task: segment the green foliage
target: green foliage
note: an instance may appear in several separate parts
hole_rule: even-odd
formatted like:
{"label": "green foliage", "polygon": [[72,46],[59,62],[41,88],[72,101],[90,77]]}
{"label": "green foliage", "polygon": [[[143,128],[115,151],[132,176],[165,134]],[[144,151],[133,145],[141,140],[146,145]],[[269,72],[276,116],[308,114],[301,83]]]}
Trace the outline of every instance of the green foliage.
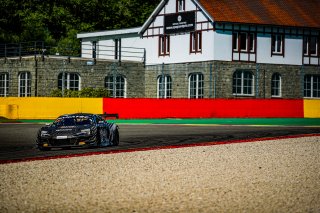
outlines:
{"label": "green foliage", "polygon": [[18,1],[12,0],[2,0],[0,6],[0,43],[7,43],[33,41],[45,41],[45,45],[56,46],[59,48],[67,46],[71,49],[80,49],[80,42],[76,37],[76,33],[83,32],[98,31],[141,26],[151,13],[156,7],[160,0],[147,0],[143,1],[137,0],[69,0],[62,1],[54,0],[22,0]]}
{"label": "green foliage", "polygon": [[54,89],[53,91],[52,89],[50,96],[53,97],[62,97],[62,90],[58,89]]}
{"label": "green foliage", "polygon": [[83,88],[83,89],[79,91],[75,91],[66,89],[64,91],[64,95],[62,95],[62,90],[60,89],[55,89],[52,91],[50,96],[53,97],[81,97],[86,98],[90,97],[91,98],[110,97],[110,94],[108,90],[104,88],[94,88],[88,87],[90,88]]}

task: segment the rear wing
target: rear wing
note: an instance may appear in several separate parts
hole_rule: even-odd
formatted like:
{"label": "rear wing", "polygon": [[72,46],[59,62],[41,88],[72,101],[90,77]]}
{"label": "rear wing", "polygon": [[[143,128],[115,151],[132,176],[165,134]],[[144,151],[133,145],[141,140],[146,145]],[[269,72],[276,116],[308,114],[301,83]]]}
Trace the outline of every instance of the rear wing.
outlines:
{"label": "rear wing", "polygon": [[117,113],[113,114],[111,114],[104,112],[104,114],[101,114],[99,115],[105,119],[108,118],[114,118],[118,119],[119,117],[119,115]]}

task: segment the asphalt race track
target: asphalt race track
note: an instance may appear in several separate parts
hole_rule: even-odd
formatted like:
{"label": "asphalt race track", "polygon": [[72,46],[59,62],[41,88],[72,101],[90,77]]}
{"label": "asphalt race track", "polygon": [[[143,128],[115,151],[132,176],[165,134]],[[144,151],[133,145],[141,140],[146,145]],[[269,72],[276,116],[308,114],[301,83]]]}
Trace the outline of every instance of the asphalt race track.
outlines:
{"label": "asphalt race track", "polygon": [[61,149],[54,149],[50,151],[39,151],[35,146],[35,140],[37,131],[43,125],[39,124],[0,124],[0,162],[11,160],[21,160],[31,158],[51,157],[65,155],[81,154],[95,152],[100,152],[114,150],[122,150],[148,148],[175,145],[196,144],[194,143],[236,140],[243,140],[257,138],[275,137],[282,136],[320,133],[320,127],[299,127],[277,126],[216,126],[212,125],[207,126],[195,125],[120,125],[120,145],[116,147],[96,148],[85,148]]}

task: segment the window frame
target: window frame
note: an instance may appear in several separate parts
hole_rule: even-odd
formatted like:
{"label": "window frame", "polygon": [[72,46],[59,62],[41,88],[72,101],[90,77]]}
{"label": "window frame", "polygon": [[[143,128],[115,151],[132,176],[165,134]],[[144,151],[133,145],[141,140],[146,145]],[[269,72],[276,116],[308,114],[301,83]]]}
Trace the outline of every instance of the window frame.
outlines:
{"label": "window frame", "polygon": [[[31,93],[32,77],[30,72],[26,71],[27,72],[20,72],[18,77],[19,81],[18,90],[18,96],[21,97],[31,97]],[[22,79],[22,75],[26,75],[23,77]]]}
{"label": "window frame", "polygon": [[95,59],[97,58],[97,41],[92,41],[92,58]]}
{"label": "window frame", "polygon": [[[320,55],[319,51],[320,51],[319,45],[320,41],[319,37],[314,35],[304,35],[303,38],[303,55],[309,57],[316,57]],[[311,46],[312,42],[311,39],[315,39],[315,53],[311,53]]]}
{"label": "window frame", "polygon": [[[304,98],[310,98],[319,99],[320,97],[320,75],[305,75],[304,78]],[[306,78],[310,78],[309,81],[306,81]],[[308,85],[306,84],[309,84],[309,86],[310,87],[306,88]],[[309,96],[307,93],[308,91],[310,94]],[[315,91],[317,94],[317,96],[315,96]],[[315,83],[315,79],[316,77],[316,81]],[[316,85],[316,89],[315,87]]]}
{"label": "window frame", "polygon": [[[236,31],[235,30],[232,34],[232,48],[233,52],[250,53],[255,53],[256,51],[256,33],[254,32]],[[241,39],[245,38],[244,41],[245,41],[245,45],[241,45],[243,40]],[[243,46],[245,46],[245,49],[243,49]]]}
{"label": "window frame", "polygon": [[[61,89],[62,91],[63,84],[64,82],[64,89],[70,90],[73,91],[80,91],[81,89],[81,77],[79,73],[73,72],[65,72],[65,78],[63,83],[63,72],[60,72],[58,76],[58,89]],[[78,77],[78,79],[71,79],[71,74],[73,77],[73,75]],[[78,82],[78,87],[74,86],[75,85],[74,82]],[[73,86],[71,85],[72,83],[73,85]],[[60,77],[61,74],[61,79]],[[61,85],[60,83],[61,81]]]}
{"label": "window frame", "polygon": [[0,75],[0,97],[6,97],[8,96],[9,88],[9,73],[7,72],[1,72]]}
{"label": "window frame", "polygon": [[185,0],[176,0],[176,13],[185,11]]}
{"label": "window frame", "polygon": [[[127,96],[127,80],[125,76],[123,75],[117,75],[116,74],[115,79],[113,75],[107,75],[106,77],[105,75],[104,85],[107,90],[108,91],[109,91],[111,99],[112,98],[126,98]],[[114,78],[116,82],[114,83]],[[115,88],[115,92],[114,91]],[[121,81],[118,81],[119,80]],[[115,94],[115,97],[114,95]]]}
{"label": "window frame", "polygon": [[[271,97],[275,97],[277,98],[282,97],[282,78],[281,74],[276,72],[275,74],[274,72],[271,78]],[[275,94],[276,93],[278,94]]]}
{"label": "window frame", "polygon": [[[271,56],[276,55],[280,56],[284,56],[285,48],[285,35],[283,34],[277,33],[273,33],[275,34],[271,34]],[[280,41],[280,51],[278,51],[278,44]]]}
{"label": "window frame", "polygon": [[[159,75],[157,79],[157,98],[165,99],[170,98],[172,98],[172,79],[170,75]],[[162,80],[160,83],[160,79],[161,81],[164,77],[163,88],[161,88]]]}
{"label": "window frame", "polygon": [[[254,88],[255,80],[253,72],[248,70],[237,70],[233,73],[232,84],[232,94],[235,96],[254,96],[255,94]],[[247,79],[249,78],[245,78],[245,74],[249,74],[251,75],[251,79],[249,79],[250,82],[251,80],[251,85],[245,85],[245,82],[249,80]],[[250,93],[245,93],[245,90],[249,90],[252,92]],[[237,76],[235,76],[239,73],[241,73],[241,74],[240,78]],[[238,86],[237,82],[240,80],[240,86]],[[238,93],[238,88],[240,88],[240,93]],[[235,83],[236,81],[236,85]],[[246,88],[248,89],[245,89]]]}
{"label": "window frame", "polygon": [[[204,75],[201,73],[190,73],[188,79],[188,98],[191,99],[203,99],[204,97]],[[192,77],[195,76],[195,80],[192,80]],[[193,92],[190,90],[194,90]],[[195,87],[192,86],[195,85]],[[201,75],[201,80],[200,78]],[[193,94],[194,93],[196,94]]]}
{"label": "window frame", "polygon": [[190,53],[201,53],[202,51],[202,31],[193,31],[195,32],[190,32]]}
{"label": "window frame", "polygon": [[170,36],[168,35],[160,35],[159,38],[159,56],[169,56],[170,54]]}

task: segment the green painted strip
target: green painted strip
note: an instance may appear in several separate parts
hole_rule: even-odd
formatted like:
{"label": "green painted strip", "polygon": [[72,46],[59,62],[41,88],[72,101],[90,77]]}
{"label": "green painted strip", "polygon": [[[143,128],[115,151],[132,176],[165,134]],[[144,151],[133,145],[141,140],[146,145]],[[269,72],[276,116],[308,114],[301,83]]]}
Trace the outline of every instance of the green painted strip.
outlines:
{"label": "green painted strip", "polygon": [[150,119],[128,120],[123,119],[115,121],[120,124],[187,124],[210,125],[275,125],[296,126],[320,126],[320,119],[292,118],[262,118],[264,119],[259,118],[255,119],[249,118],[213,118],[211,119]]}
{"label": "green painted strip", "polygon": [[[121,124],[179,124],[204,125],[255,125],[259,126],[260,125],[283,126],[320,126],[320,118],[211,118],[209,119],[127,119],[109,120]],[[48,123],[52,123],[54,120],[14,120],[0,119],[0,123],[39,123],[43,124]]]}

